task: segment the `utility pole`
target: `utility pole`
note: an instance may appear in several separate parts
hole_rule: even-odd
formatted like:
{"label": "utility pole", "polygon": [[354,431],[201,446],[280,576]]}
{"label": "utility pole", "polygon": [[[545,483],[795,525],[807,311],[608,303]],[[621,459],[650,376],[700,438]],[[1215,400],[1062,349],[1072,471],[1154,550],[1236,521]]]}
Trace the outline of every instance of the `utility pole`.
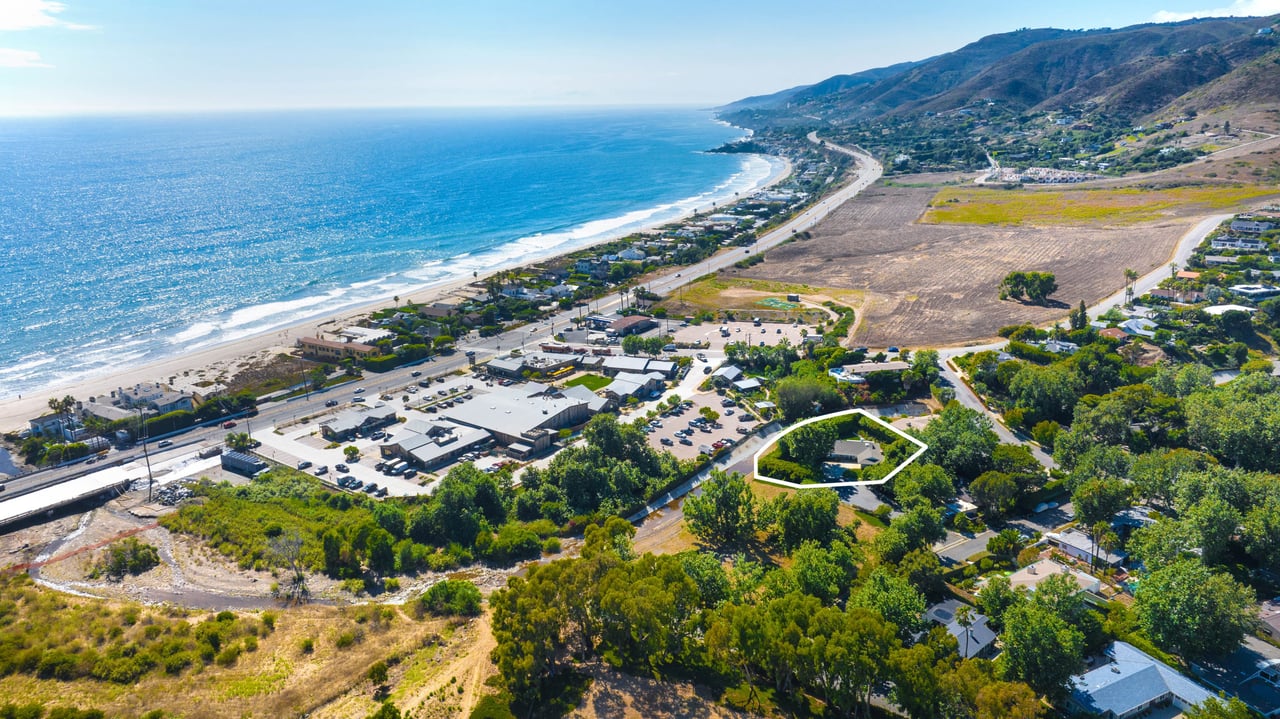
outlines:
{"label": "utility pole", "polygon": [[147,447],[147,435],[146,426],[142,419],[142,409],[138,407],[139,424],[144,456],[144,461],[147,469],[148,479],[148,502],[152,502],[153,477],[151,467],[149,461],[149,455]]}

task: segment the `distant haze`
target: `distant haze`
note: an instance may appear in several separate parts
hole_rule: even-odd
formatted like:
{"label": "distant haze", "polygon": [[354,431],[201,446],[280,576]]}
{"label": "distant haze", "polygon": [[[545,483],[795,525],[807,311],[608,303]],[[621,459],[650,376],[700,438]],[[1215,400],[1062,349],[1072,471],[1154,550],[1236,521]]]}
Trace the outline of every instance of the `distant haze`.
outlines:
{"label": "distant haze", "polygon": [[603,3],[563,0],[456,3],[386,0],[355,4],[333,0],[226,0],[222,2],[0,0],[0,115],[323,107],[582,105],[715,105],[828,77],[947,52],[989,34],[1025,27],[1112,27],[1209,15],[1265,15],[1280,13],[1280,0],[1141,0],[1125,3],[1084,0],[1069,3],[925,2],[872,3],[829,0],[795,4],[749,0],[733,3],[685,2]]}

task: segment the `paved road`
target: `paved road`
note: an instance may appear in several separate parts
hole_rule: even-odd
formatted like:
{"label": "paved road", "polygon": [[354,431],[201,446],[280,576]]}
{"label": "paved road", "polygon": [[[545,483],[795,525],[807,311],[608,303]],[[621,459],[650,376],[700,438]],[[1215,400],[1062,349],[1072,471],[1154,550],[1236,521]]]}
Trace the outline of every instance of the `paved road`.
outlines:
{"label": "paved road", "polygon": [[[418,380],[410,374],[417,371],[425,376],[438,376],[466,368],[471,363],[464,351],[474,351],[476,362],[482,362],[515,348],[538,343],[553,336],[557,330],[569,327],[580,311],[575,309],[556,314],[549,319],[514,329],[496,336],[462,341],[458,352],[377,375],[371,373],[361,380],[299,398],[261,404],[256,417],[240,421],[235,431],[264,431],[278,424],[323,411],[325,400],[335,400],[342,405],[348,403],[357,395],[356,388],[363,388],[363,396],[376,396],[385,392],[394,393]],[[854,179],[836,192],[760,238],[750,249],[735,248],[724,250],[696,266],[674,269],[653,279],[647,286],[653,293],[667,293],[703,274],[729,267],[747,253],[764,251],[786,241],[794,234],[812,226],[840,205],[874,183],[883,173],[883,167],[869,154],[827,143],[827,148],[858,158]],[[82,464],[41,472],[6,481],[8,487],[0,501],[31,491],[95,473],[105,467],[115,466],[141,453],[139,449],[122,453],[113,451],[105,464],[86,465]],[[176,457],[198,445],[220,444],[228,430],[215,426],[190,431],[174,439],[174,446],[158,452],[154,444],[150,446],[153,461]],[[621,297],[609,296],[592,303],[593,312],[608,311],[620,305]],[[809,139],[819,143],[815,133]]]}

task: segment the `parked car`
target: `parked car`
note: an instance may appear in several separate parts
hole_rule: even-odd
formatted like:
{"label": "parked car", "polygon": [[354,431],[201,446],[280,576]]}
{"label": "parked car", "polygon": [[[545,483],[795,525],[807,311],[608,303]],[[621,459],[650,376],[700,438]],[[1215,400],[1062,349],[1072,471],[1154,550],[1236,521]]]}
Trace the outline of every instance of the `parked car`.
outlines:
{"label": "parked car", "polygon": [[297,463],[297,470],[304,470],[309,468],[312,466],[312,462],[306,460],[302,460]]}
{"label": "parked car", "polygon": [[328,473],[329,469],[327,466],[320,466],[316,468],[314,473],[318,476],[320,476]]}
{"label": "parked car", "polygon": [[687,438],[688,437],[681,437],[679,441],[680,444],[685,445],[692,445],[692,441]]}
{"label": "parked car", "polygon": [[339,463],[334,466],[337,471],[345,473],[349,471],[347,464]]}
{"label": "parked car", "polygon": [[660,440],[660,444],[668,446],[672,446],[674,443],[672,439],[667,437],[662,437]]}

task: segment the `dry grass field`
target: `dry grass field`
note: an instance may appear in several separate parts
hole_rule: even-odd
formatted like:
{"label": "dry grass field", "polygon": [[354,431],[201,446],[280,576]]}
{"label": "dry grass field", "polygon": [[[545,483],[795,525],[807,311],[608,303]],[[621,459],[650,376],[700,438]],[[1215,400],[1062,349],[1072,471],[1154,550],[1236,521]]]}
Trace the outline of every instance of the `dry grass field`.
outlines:
{"label": "dry grass field", "polygon": [[[109,716],[131,717],[159,709],[168,715],[199,719],[221,717],[278,717],[306,715],[330,704],[357,706],[359,713],[319,713],[315,716],[365,716],[375,705],[371,698],[374,689],[365,677],[371,664],[394,656],[405,659],[390,672],[393,686],[420,653],[444,660],[460,653],[457,645],[471,640],[452,630],[447,620],[416,621],[396,608],[385,608],[392,619],[368,619],[379,607],[336,607],[314,605],[277,610],[276,630],[261,639],[256,650],[243,653],[231,667],[212,665],[189,669],[174,677],[158,670],[145,675],[133,685],[86,679],[62,681],[18,674],[0,678],[0,701],[42,702],[50,706],[74,706],[103,709]],[[66,604],[88,604],[111,609],[132,605],[94,599],[84,599],[63,595]],[[162,616],[185,616],[194,625],[212,614],[152,609]],[[346,633],[359,638],[351,645],[340,649],[337,638]],[[302,646],[305,639],[312,640],[314,649],[307,653]],[[241,616],[257,617],[260,613],[247,612]]]}
{"label": "dry grass field", "polygon": [[947,188],[940,191],[930,202],[921,219],[925,224],[964,224],[1010,226],[1070,226],[1074,227],[1125,226],[1155,222],[1192,213],[1210,213],[1276,194],[1276,188],[1253,185],[1206,185],[1159,188],[1045,188],[1008,190],[988,187]]}
{"label": "dry grass field", "polygon": [[[739,312],[748,317],[755,316],[778,322],[798,321],[805,324],[827,319],[833,313],[815,305],[830,301],[855,307],[861,303],[863,295],[861,291],[818,286],[790,281],[749,279],[721,274],[700,280],[681,288],[657,305],[666,309],[669,316],[691,315],[704,311],[718,312],[722,311]],[[789,294],[801,295],[802,304],[787,303],[785,297]]]}
{"label": "dry grass field", "polygon": [[[874,347],[897,345],[913,347],[965,344],[994,337],[1001,326],[1026,322],[1046,324],[1065,318],[1068,307],[1081,301],[1095,302],[1122,287],[1125,267],[1146,273],[1167,263],[1179,238],[1194,225],[1194,217],[1205,212],[1192,208],[1173,208],[1174,215],[1160,221],[1121,227],[1077,226],[982,226],[962,224],[924,224],[917,221],[940,190],[936,183],[954,177],[923,176],[916,178],[896,178],[893,185],[878,184],[836,210],[812,231],[811,239],[793,242],[770,251],[764,263],[726,274],[753,279],[787,281],[799,276],[811,284],[866,291],[865,302],[852,341]],[[1054,272],[1058,280],[1057,307],[1042,307],[998,300],[997,287],[1004,275],[1013,270]]]}

